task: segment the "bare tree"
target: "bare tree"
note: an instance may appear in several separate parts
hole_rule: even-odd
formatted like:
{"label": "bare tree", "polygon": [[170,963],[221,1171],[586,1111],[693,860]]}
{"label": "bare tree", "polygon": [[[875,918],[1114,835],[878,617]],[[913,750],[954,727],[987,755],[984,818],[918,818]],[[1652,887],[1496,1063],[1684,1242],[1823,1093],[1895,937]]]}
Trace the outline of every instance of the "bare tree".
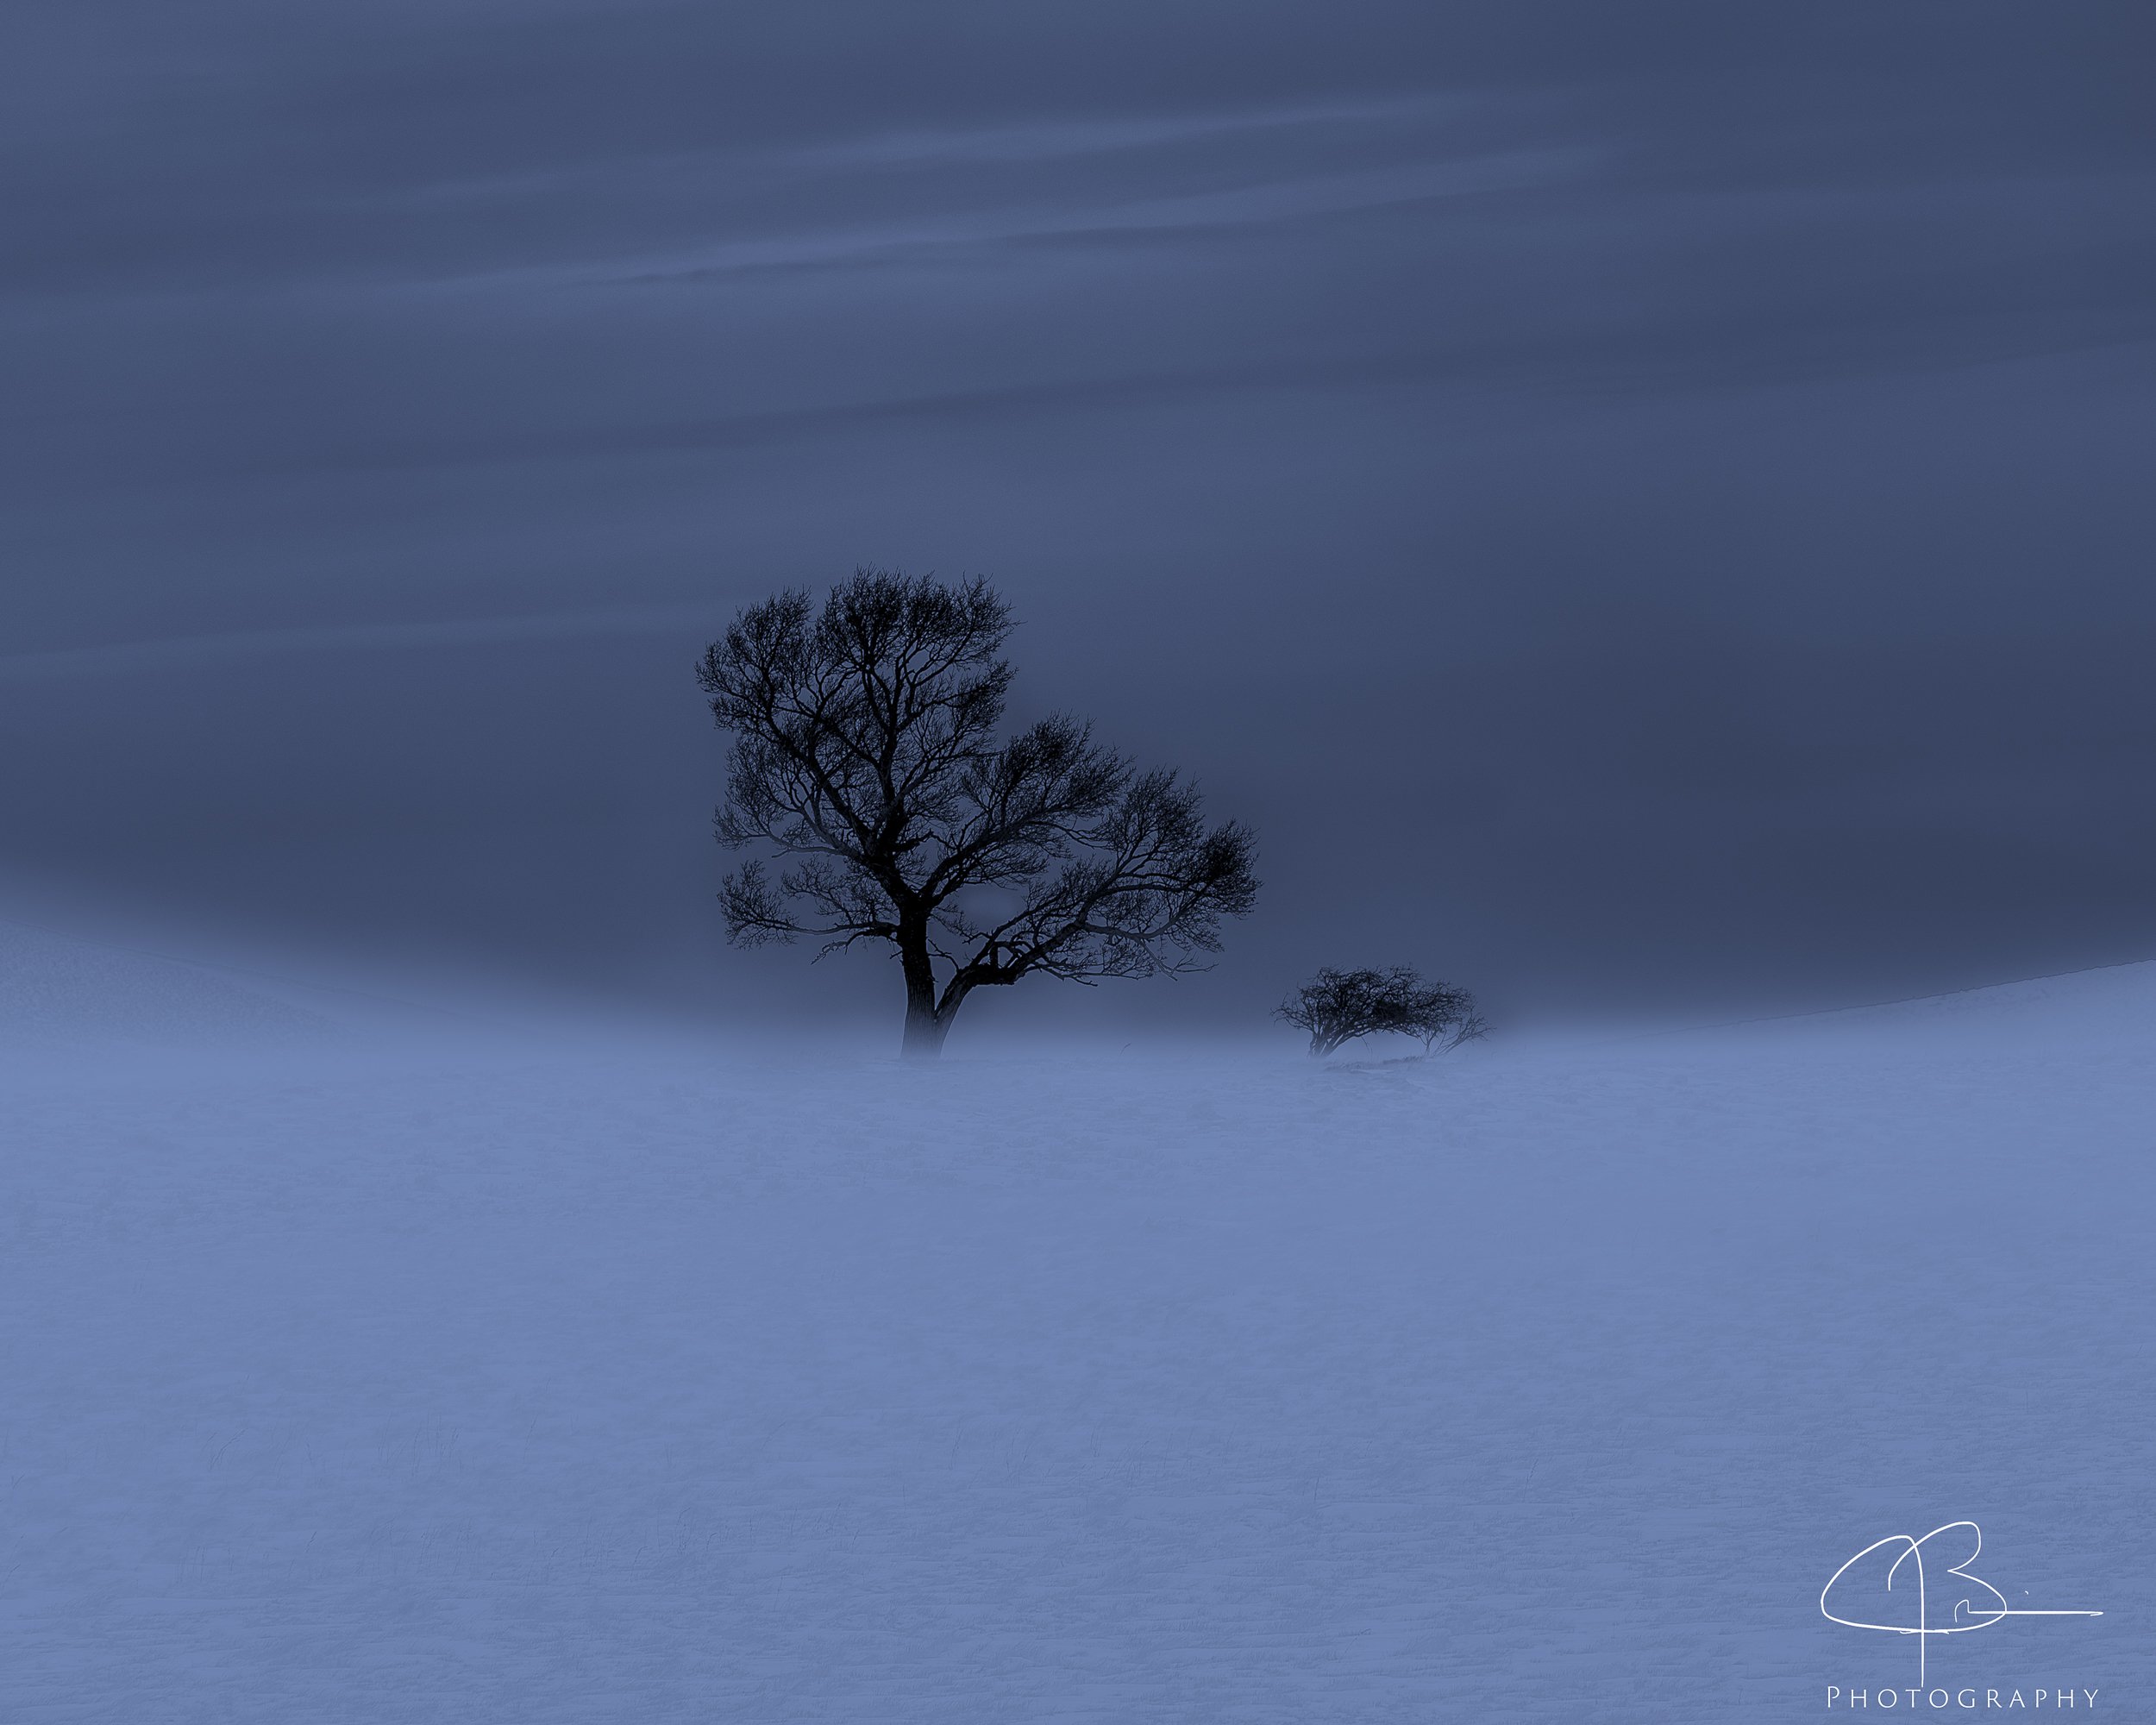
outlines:
{"label": "bare tree", "polygon": [[1246,913],[1255,900],[1254,837],[1234,821],[1206,827],[1197,790],[1168,770],[1144,771],[1092,740],[1089,724],[1056,714],[997,741],[1012,671],[999,653],[1013,624],[1006,603],[981,579],[950,583],[863,568],[818,607],[794,590],[744,610],[703,658],[699,674],[718,724],[736,737],[715,832],[727,847],[767,846],[783,861],[776,876],[757,858],[727,875],[720,895],[731,940],[742,946],[818,936],[820,957],[865,939],[892,944],[906,987],[905,1052],[934,1057],[968,994],[1037,973],[1082,982],[1201,969],[1197,954],[1217,950],[1221,918]]}
{"label": "bare tree", "polygon": [[1309,1033],[1311,1055],[1321,1057],[1350,1041],[1375,1033],[1397,1032],[1421,1039],[1427,1052],[1450,1049],[1487,1034],[1487,1025],[1469,991],[1440,982],[1426,983],[1412,967],[1396,966],[1382,972],[1374,969],[1344,971],[1326,967],[1275,1010],[1275,1016]]}

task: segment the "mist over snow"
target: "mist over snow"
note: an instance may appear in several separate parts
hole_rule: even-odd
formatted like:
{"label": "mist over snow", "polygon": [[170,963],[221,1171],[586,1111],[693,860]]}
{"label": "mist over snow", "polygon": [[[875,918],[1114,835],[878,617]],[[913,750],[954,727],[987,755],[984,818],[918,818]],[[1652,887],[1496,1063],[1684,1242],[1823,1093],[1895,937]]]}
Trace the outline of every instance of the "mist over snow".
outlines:
{"label": "mist over snow", "polygon": [[2152,1675],[2152,1446],[2156,965],[2135,965],[1858,1013],[1688,1033],[1510,1036],[1428,1062],[1303,1058],[1296,1040],[966,1051],[925,1069],[874,1048],[749,1040],[627,1019],[513,1019],[354,1003],[16,927],[6,935],[0,1256],[2,1709],[9,1719],[204,1722],[1137,1719],[1727,1721],[1811,1717],[1819,1682],[1915,1684],[1908,1641],[1838,1629],[1815,1600],[1852,1539],[1977,1518],[1999,1576],[2102,1619],[2021,1622],[1929,1649],[1933,1678],[2143,1692]]}

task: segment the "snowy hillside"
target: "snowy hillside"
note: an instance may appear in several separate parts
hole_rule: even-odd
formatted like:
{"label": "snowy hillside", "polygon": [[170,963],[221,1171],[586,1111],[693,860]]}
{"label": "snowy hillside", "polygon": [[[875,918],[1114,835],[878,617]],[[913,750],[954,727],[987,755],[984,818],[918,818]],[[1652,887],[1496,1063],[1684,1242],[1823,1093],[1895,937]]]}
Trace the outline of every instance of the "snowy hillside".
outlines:
{"label": "snowy hillside", "polygon": [[279,998],[277,993],[223,969],[81,938],[35,924],[0,917],[0,1050],[102,1040],[141,1046],[171,1047],[222,1042],[254,1044],[318,1036],[330,1027],[320,1014]]}
{"label": "snowy hillside", "polygon": [[1994,1028],[2013,1034],[2023,1029],[2040,1038],[2147,1036],[2156,1032],[2156,960],[2040,978],[1827,1015],[1839,1023],[1946,1024],[1956,1030]]}
{"label": "snowy hillside", "polygon": [[1,1718],[31,1722],[1194,1721],[1768,1721],[1814,1717],[1828,1688],[1917,1684],[1911,1640],[1838,1628],[1817,1609],[1828,1575],[1871,1540],[1968,1517],[1984,1527],[1984,1574],[2027,1607],[2101,1608],[2102,1619],[2021,1618],[1927,1647],[1932,1684],[2098,1690],[2096,1710],[2131,1717],[2154,1702],[2151,1296],[2156,1290],[2156,966],[1744,1032],[1472,1049],[1431,1064],[1312,1067],[1285,1036],[1242,1054],[957,1058],[934,1070],[558,1030],[526,1044],[343,1033],[194,1063],[139,1060],[73,1021],[76,1051],[10,1062],[0,1187]]}

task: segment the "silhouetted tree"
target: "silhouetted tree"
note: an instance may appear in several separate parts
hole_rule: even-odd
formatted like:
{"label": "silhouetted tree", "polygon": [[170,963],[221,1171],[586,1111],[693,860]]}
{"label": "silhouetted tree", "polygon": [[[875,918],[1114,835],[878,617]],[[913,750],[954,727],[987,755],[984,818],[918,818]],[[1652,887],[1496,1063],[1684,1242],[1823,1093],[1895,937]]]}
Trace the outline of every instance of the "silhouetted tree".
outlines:
{"label": "silhouetted tree", "polygon": [[933,1057],[969,992],[1037,973],[1080,982],[1193,970],[1198,952],[1218,950],[1220,919],[1246,913],[1255,900],[1253,835],[1235,822],[1206,826],[1197,790],[1168,770],[1143,771],[1093,740],[1087,724],[1056,714],[998,741],[1012,670],[999,653],[1012,624],[1007,605],[984,580],[950,583],[863,568],[818,607],[793,590],[745,610],[704,656],[699,673],[718,723],[736,737],[716,832],[726,846],[768,845],[786,862],[775,877],[756,859],[727,875],[720,895],[731,940],[744,946],[810,934],[824,938],[818,957],[869,938],[893,946],[906,984],[905,1052]]}
{"label": "silhouetted tree", "polygon": [[1428,1051],[1451,1048],[1486,1035],[1488,1026],[1469,991],[1440,982],[1426,983],[1412,967],[1396,966],[1387,970],[1364,969],[1344,971],[1326,967],[1275,1010],[1275,1016],[1309,1033],[1311,1054],[1321,1057],[1352,1039],[1379,1032],[1396,1032],[1418,1038]]}

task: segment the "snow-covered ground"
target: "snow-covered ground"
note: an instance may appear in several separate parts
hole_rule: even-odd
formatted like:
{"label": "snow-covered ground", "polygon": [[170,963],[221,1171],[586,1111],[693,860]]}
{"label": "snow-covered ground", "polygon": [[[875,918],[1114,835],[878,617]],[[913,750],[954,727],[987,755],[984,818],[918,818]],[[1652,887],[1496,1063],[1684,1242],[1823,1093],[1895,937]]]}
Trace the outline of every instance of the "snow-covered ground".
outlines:
{"label": "snow-covered ground", "polygon": [[2096,1690],[2097,1714],[2156,1709],[2151,1291],[2156,1289],[2156,964],[1715,1034],[1500,1041],[1432,1063],[1313,1067],[1286,1037],[1247,1050],[964,1056],[936,1069],[598,1028],[483,1029],[446,1017],[361,1032],[229,979],[16,935],[0,944],[0,1718],[11,1722],[1315,1721],[1777,1721],[1823,1713],[1827,1690],[1915,1685],[1914,1640],[1827,1623],[1819,1590],[1861,1546],[1965,1517],[1983,1525],[1982,1575],[2021,1607],[2101,1609],[2103,1618],[2021,1618],[1929,1644],[1927,1678],[1949,1695]]}

